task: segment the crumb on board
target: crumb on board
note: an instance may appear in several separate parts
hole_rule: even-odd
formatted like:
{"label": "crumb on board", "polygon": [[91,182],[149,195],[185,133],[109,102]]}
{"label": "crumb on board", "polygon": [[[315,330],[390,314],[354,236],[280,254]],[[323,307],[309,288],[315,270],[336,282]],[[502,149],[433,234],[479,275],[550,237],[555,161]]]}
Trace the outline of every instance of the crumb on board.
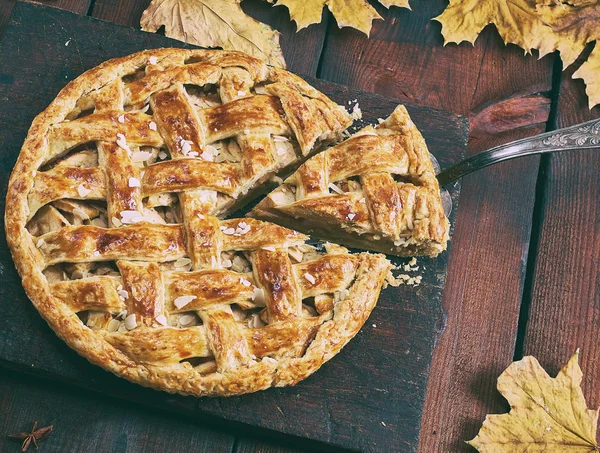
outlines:
{"label": "crumb on board", "polygon": [[[416,258],[413,257],[407,264],[395,266],[389,272],[385,282],[385,286],[389,285],[396,287],[403,285],[416,286],[420,285],[422,281],[422,275],[412,275],[405,273],[408,272],[415,272],[419,270],[419,266],[415,266],[417,262]],[[405,272],[400,274],[395,277],[391,271],[398,270]]]}

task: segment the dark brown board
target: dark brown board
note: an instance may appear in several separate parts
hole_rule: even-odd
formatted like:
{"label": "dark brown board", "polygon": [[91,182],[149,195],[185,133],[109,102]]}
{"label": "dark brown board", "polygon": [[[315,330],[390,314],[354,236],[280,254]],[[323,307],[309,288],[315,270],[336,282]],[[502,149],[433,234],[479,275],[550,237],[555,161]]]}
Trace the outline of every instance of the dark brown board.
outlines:
{"label": "dark brown board", "polygon": [[[150,409],[125,401],[47,381],[0,369],[0,405],[3,415],[0,419],[0,452],[8,453],[20,451],[19,444],[7,438],[7,435],[30,430],[35,419],[39,428],[53,424],[54,429],[50,436],[40,442],[40,451],[44,453],[112,453],[186,452],[233,453],[234,437],[223,431],[204,426],[184,416],[171,414],[166,415],[157,409]],[[32,447],[29,452],[37,451]]]}
{"label": "dark brown board", "polygon": [[[48,328],[25,297],[3,239],[0,254],[3,313],[0,322],[0,359],[4,365],[55,378],[150,405],[198,417],[220,418],[362,451],[416,451],[429,366],[435,339],[443,320],[441,294],[446,272],[447,253],[435,260],[419,259],[424,284],[417,288],[402,287],[385,289],[376,309],[364,328],[348,346],[317,373],[294,388],[274,389],[242,397],[196,399],[169,395],[132,385],[89,364],[66,347]],[[17,3],[0,45],[0,150],[3,159],[0,174],[3,190],[29,125],[36,114],[45,108],[67,81],[108,58],[129,54],[141,49],[182,44],[163,37],[41,6]],[[464,118],[434,109],[408,106],[413,118],[422,131],[432,151],[445,166],[460,159],[465,150],[468,125]],[[393,99],[324,83],[317,86],[342,104],[357,98],[368,123],[389,114],[397,104]],[[456,204],[458,195],[456,187],[452,192]]]}
{"label": "dark brown board", "polygon": [[[535,262],[532,272],[531,292],[525,296],[528,320],[523,340],[522,355],[534,355],[551,375],[555,375],[576,350],[580,349],[579,360],[584,373],[582,384],[588,407],[597,408],[600,404],[600,347],[600,240],[600,154],[598,149],[573,153],[558,153],[545,156],[543,162],[544,193],[539,203],[539,234],[537,238]],[[600,105],[589,111],[584,82],[571,76],[579,66],[581,59],[562,74],[554,128],[562,128],[593,119],[600,119]]]}

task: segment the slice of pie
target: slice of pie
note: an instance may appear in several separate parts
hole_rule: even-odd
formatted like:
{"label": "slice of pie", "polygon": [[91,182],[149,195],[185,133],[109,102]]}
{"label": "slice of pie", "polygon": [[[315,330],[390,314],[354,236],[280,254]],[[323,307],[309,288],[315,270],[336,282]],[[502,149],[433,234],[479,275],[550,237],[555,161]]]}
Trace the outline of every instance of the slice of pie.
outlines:
{"label": "slice of pie", "polygon": [[272,192],[251,211],[250,216],[272,221],[318,237],[353,247],[396,255],[424,255],[435,256],[446,249],[450,224],[444,214],[437,181],[425,141],[403,106],[398,106],[391,116],[374,128],[369,125],[345,141],[309,159],[279,187]]}
{"label": "slice of pie", "polygon": [[294,231],[255,219],[219,220],[214,214],[222,215],[264,180],[312,151],[320,143],[336,136],[347,124],[347,116],[327,98],[287,72],[269,69],[262,63],[238,52],[163,49],[147,51],[104,63],[71,82],[34,121],[9,181],[5,217],[7,240],[27,294],[46,321],[66,343],[90,361],[132,381],[166,391],[197,395],[230,395],[293,384],[313,373],[336,353],[357,333],[373,308],[391,265],[384,256],[366,253],[353,255],[333,244],[321,250],[304,244],[306,237]]}

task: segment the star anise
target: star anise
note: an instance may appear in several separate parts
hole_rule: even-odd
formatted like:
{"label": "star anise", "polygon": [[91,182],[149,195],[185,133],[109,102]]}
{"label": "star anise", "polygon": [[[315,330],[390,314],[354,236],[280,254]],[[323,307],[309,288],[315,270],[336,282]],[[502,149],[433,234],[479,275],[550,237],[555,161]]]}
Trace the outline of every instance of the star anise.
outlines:
{"label": "star anise", "polygon": [[21,449],[22,452],[27,452],[32,442],[37,450],[38,444],[37,442],[48,436],[53,430],[53,425],[37,429],[37,421],[34,421],[33,428],[32,426],[31,432],[24,432],[13,435],[7,436],[11,439],[18,441],[23,441]]}

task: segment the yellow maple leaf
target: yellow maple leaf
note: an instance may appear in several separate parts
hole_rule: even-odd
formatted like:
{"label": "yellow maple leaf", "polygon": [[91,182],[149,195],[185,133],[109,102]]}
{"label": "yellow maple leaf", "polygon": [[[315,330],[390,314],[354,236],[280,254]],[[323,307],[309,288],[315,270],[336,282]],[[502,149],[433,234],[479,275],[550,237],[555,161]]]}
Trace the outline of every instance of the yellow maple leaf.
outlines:
{"label": "yellow maple leaf", "polygon": [[510,365],[498,379],[498,390],[508,401],[511,407],[510,413],[487,416],[477,436],[467,443],[484,453],[588,453],[600,451],[596,440],[596,433],[599,411],[588,410],[580,385],[582,378],[582,372],[578,363],[577,351],[554,379],[549,376],[534,357],[529,356]]}
{"label": "yellow maple leaf", "polygon": [[595,46],[596,46],[588,58],[578,69],[573,75],[573,78],[580,78],[584,80],[586,84],[586,89],[589,99],[589,107],[591,108],[595,105],[600,104],[600,46],[597,41]]}
{"label": "yellow maple leaf", "polygon": [[[446,43],[467,41],[473,43],[481,31],[489,24],[494,24],[505,42],[515,44],[529,52],[533,49],[539,50],[540,57],[557,50],[559,51],[565,67],[575,62],[587,44],[600,39],[600,1],[596,0],[504,0],[450,0],[450,4],[436,20],[442,24],[442,32]],[[589,63],[579,75],[586,82],[588,95],[590,99],[590,108],[597,103],[600,93],[597,82],[600,73],[591,71],[598,66]]]}
{"label": "yellow maple leaf", "polygon": [[[272,3],[277,2],[276,6],[286,6],[289,10],[291,20],[296,22],[298,31],[310,25],[321,21],[323,7],[327,6],[335,18],[339,27],[352,27],[361,31],[369,36],[371,29],[373,20],[382,18],[373,7],[369,4],[367,0],[267,0]],[[409,0],[379,0],[380,3],[387,8],[394,6],[404,7],[410,9]]]}
{"label": "yellow maple leaf", "polygon": [[149,6],[143,13],[140,23],[143,30],[155,32],[164,24],[166,36],[203,47],[220,47],[227,50],[238,50],[261,59],[274,66],[285,68],[285,61],[279,43],[279,32],[245,14],[240,6],[241,0],[152,0]]}

